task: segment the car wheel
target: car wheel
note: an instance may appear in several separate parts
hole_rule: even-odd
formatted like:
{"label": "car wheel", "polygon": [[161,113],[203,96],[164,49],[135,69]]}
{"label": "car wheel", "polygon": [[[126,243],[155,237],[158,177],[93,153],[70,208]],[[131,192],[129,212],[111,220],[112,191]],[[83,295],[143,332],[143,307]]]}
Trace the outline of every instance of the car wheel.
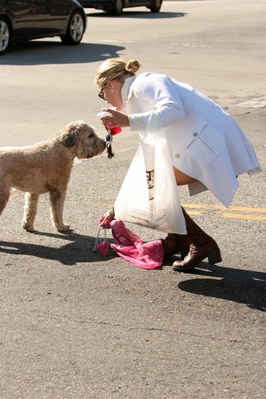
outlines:
{"label": "car wheel", "polygon": [[1,17],[0,18],[0,55],[3,55],[7,50],[10,45],[11,41],[11,32],[9,24],[6,19],[7,18]]}
{"label": "car wheel", "polygon": [[115,15],[121,15],[123,11],[123,0],[115,0],[114,3],[113,7],[111,11],[112,14]]}
{"label": "car wheel", "polygon": [[162,1],[160,0],[153,0],[152,4],[150,8],[151,12],[159,12],[161,7]]}
{"label": "car wheel", "polygon": [[63,44],[72,45],[76,45],[80,43],[82,39],[84,31],[84,26],[85,26],[82,14],[80,11],[76,10],[72,14],[70,18],[66,33],[66,35],[60,37],[63,43]]}

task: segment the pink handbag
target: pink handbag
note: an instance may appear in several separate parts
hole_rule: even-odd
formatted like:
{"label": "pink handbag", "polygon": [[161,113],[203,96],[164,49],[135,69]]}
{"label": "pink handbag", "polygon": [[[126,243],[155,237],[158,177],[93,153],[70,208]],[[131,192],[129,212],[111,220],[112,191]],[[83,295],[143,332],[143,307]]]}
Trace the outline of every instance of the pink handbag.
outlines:
{"label": "pink handbag", "polygon": [[[113,220],[104,227],[104,230],[111,228],[112,233],[115,243],[110,243],[106,242],[106,231],[104,240],[99,240],[97,236],[94,250],[96,249],[100,250],[103,255],[107,257],[110,248],[114,250],[122,258],[134,265],[146,269],[153,269],[162,265],[164,253],[163,248],[163,239],[159,239],[148,242],[143,242],[140,237],[135,234],[125,227],[124,223],[120,220]],[[104,217],[101,215],[98,219],[100,224]]]}

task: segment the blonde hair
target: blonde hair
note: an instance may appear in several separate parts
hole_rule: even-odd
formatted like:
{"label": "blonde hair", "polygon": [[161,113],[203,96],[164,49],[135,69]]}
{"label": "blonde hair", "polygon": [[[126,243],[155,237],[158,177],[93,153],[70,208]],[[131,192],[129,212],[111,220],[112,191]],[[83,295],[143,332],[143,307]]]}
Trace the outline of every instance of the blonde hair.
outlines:
{"label": "blonde hair", "polygon": [[120,82],[124,82],[129,77],[135,76],[135,72],[139,69],[141,65],[138,60],[134,59],[134,60],[127,61],[123,59],[119,58],[114,58],[112,59],[108,59],[102,63],[98,70],[95,78],[95,82],[99,87],[103,88],[109,80],[115,80]]}

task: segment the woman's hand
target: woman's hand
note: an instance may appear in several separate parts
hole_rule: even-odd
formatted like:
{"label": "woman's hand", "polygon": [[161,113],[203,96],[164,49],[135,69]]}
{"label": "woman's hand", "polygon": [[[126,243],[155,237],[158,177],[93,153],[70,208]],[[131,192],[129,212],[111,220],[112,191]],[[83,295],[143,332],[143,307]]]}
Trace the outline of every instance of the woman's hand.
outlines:
{"label": "woman's hand", "polygon": [[101,217],[100,226],[104,228],[110,228],[110,224],[113,219],[114,221],[114,208],[113,208],[107,212],[103,215]]}
{"label": "woman's hand", "polygon": [[104,112],[108,112],[109,115],[104,116],[100,118],[104,125],[106,125],[111,128],[114,127],[118,126],[121,127],[126,127],[130,126],[128,116],[124,113],[120,111],[115,110],[108,108],[103,108],[102,111]]}

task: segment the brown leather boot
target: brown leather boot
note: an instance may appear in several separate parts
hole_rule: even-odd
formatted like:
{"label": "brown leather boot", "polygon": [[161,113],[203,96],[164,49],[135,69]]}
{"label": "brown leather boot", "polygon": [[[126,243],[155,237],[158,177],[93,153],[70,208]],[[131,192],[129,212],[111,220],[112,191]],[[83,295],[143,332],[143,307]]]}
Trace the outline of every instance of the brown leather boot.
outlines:
{"label": "brown leather boot", "polygon": [[173,263],[173,270],[183,272],[181,271],[185,271],[192,270],[206,258],[208,257],[209,264],[213,264],[218,263],[222,261],[220,250],[216,242],[201,229],[189,216],[183,208],[182,208],[186,222],[187,230],[187,238],[190,245],[190,249],[188,255],[182,260],[178,260]]}
{"label": "brown leather boot", "polygon": [[163,242],[164,255],[164,259],[168,259],[172,257],[172,256],[176,254],[181,253],[181,259],[185,259],[183,258],[188,254],[189,250],[189,243],[186,235],[180,235],[172,233],[168,233],[168,235],[167,236]]}

